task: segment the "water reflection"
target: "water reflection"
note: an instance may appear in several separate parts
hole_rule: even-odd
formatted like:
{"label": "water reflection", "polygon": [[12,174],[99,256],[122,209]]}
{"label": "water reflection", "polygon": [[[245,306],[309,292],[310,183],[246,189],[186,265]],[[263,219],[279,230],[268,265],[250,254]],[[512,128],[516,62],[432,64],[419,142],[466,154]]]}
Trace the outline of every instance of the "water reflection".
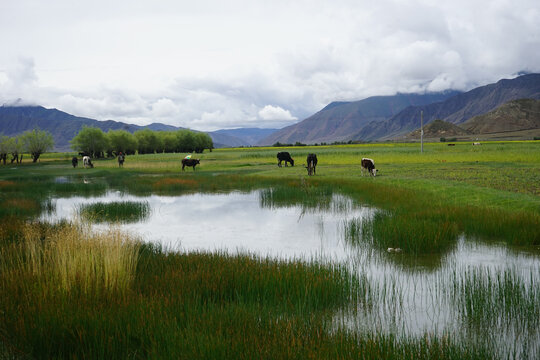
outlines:
{"label": "water reflection", "polygon": [[[354,205],[351,200],[339,195],[329,195],[326,205],[322,208],[282,201],[277,203],[268,199],[264,192],[255,192],[247,193],[234,192],[227,194],[194,194],[178,196],[161,196],[153,195],[142,198],[111,191],[104,196],[89,198],[81,197],[59,198],[55,200],[55,212],[43,214],[42,219],[48,221],[56,221],[62,219],[75,219],[78,208],[86,204],[122,202],[147,202],[151,209],[150,216],[140,222],[129,224],[119,224],[120,228],[142,235],[147,241],[158,242],[170,249],[220,251],[232,253],[243,251],[284,258],[309,258],[344,259],[348,254],[343,242],[343,224],[356,218],[368,218],[374,215],[374,209]],[[96,223],[96,229],[104,226]]]}

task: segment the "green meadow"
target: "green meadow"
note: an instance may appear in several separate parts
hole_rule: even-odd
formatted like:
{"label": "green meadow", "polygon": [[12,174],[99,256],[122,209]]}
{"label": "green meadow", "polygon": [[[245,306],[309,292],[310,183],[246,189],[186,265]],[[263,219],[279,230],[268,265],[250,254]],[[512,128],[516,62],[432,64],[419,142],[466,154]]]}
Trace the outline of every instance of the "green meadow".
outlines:
{"label": "green meadow", "polygon": [[[540,141],[506,142],[467,143],[448,146],[444,143],[427,143],[422,154],[419,145],[395,143],[305,147],[217,149],[192,156],[201,160],[199,166],[181,171],[181,159],[187,154],[152,154],[127,156],[122,169],[114,159],[95,159],[93,169],[72,168],[70,153],[43,154],[37,164],[0,165],[0,358],[21,359],[101,358],[258,359],[468,359],[533,358],[540,356],[540,265]],[[329,209],[333,194],[345,195],[356,203],[378,209],[372,220],[344,223],[347,245],[353,250],[386,260],[397,275],[376,281],[361,264],[345,264],[303,259],[282,261],[261,254],[170,251],[118,230],[114,223],[143,220],[151,211],[145,202],[95,203],[79,207],[80,220],[50,224],[39,220],[39,215],[54,211],[55,197],[83,196],[89,198],[105,194],[109,189],[135,195],[173,195],[261,190],[261,207],[284,207],[295,205],[308,209]],[[378,324],[382,316],[396,322],[407,313],[399,283],[402,274],[412,274],[411,278],[428,279],[426,290],[435,303],[452,310],[460,325],[435,331],[415,331]],[[461,243],[501,248],[537,264],[531,268],[490,269],[454,266],[437,273],[442,264]],[[360,158],[372,158],[379,172],[376,177],[361,175]],[[308,153],[318,154],[317,175],[309,177],[303,165]],[[277,167],[276,152],[289,151],[295,160],[295,167]],[[113,220],[107,231],[93,233],[88,223],[104,217]],[[388,255],[387,248],[400,248],[399,254]],[[201,219],[201,226],[213,219]]]}

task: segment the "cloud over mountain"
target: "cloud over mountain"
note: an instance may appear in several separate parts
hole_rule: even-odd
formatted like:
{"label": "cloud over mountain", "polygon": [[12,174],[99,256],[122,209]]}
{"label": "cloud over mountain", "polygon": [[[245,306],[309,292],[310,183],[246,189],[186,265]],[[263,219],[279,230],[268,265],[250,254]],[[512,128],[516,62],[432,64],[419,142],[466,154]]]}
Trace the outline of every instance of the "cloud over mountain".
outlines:
{"label": "cloud over mountain", "polygon": [[[0,104],[18,99],[98,119],[114,119],[143,125],[156,121],[203,130],[244,126],[270,127],[289,125],[314,113],[332,101],[364,99],[371,96],[453,89],[466,90],[515,75],[522,71],[540,72],[540,3],[535,0],[468,1],[438,2],[385,0],[370,2],[349,0],[323,1],[278,0],[270,2],[232,0],[225,3],[214,0],[191,2],[165,0],[158,3],[144,0],[110,2],[103,0],[77,2],[77,6],[66,0],[38,3],[28,0],[20,0],[0,5]],[[266,112],[269,105],[283,110],[282,123]]]}

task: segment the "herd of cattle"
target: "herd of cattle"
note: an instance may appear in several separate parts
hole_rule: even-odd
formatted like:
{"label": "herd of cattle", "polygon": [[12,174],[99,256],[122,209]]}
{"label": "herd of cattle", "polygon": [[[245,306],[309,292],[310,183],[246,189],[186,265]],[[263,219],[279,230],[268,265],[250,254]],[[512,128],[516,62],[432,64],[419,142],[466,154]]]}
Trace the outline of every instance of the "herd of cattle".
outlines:
{"label": "herd of cattle", "polygon": [[[373,160],[368,158],[361,158],[361,167],[362,175],[366,172],[372,176],[376,176],[377,170]],[[309,176],[316,175],[316,167],[318,162],[316,154],[311,153],[307,155],[305,168],[306,168]],[[282,162],[284,162],[286,168],[289,164],[294,167],[294,161],[289,152],[278,152],[277,155],[278,163],[278,167],[282,167]],[[191,167],[195,170],[196,165],[200,164],[200,159],[192,159],[188,156],[182,160],[182,171],[184,171],[186,166]],[[94,166],[89,156],[83,154],[83,166],[86,168],[93,168]],[[117,158],[119,167],[123,167],[125,156],[120,152]],[[78,157],[72,157],[72,164],[74,168],[78,166]]]}

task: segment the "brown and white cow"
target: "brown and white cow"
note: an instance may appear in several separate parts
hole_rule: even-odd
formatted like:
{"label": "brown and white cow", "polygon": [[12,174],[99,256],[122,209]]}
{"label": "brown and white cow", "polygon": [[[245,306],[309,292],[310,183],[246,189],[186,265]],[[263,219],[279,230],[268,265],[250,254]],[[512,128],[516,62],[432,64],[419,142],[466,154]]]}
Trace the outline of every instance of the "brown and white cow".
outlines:
{"label": "brown and white cow", "polygon": [[375,167],[374,161],[372,159],[366,158],[362,158],[361,162],[361,166],[362,176],[364,173],[364,171],[367,171],[370,175],[375,176],[376,176],[377,170]]}

